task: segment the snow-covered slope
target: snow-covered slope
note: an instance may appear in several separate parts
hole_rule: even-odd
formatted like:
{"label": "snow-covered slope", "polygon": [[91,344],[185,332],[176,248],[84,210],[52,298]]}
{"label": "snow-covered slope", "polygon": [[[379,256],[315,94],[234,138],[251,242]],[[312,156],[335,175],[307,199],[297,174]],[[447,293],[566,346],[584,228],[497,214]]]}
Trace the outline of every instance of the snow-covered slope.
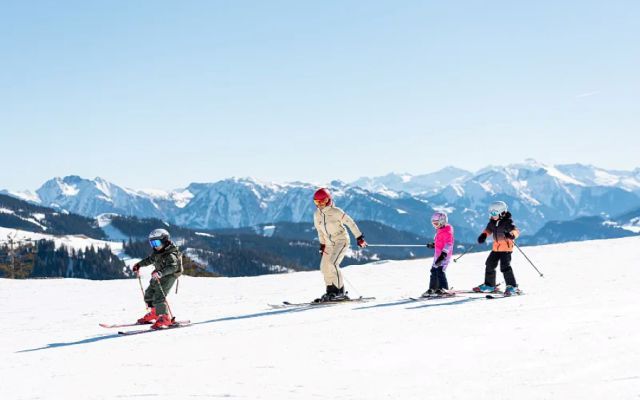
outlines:
{"label": "snow-covered slope", "polygon": [[0,227],[0,241],[7,241],[10,235],[16,241],[28,239],[33,241],[42,240],[49,240],[55,243],[56,248],[61,246],[78,251],[83,250],[92,246],[97,249],[109,247],[111,251],[128,265],[133,262],[130,256],[124,253],[121,241],[109,241],[93,239],[83,235],[52,235],[16,229]]}
{"label": "snow-covered slope", "polygon": [[[403,302],[404,297],[421,293],[426,288],[429,260],[386,263],[344,268],[350,293],[377,296],[376,302],[297,310],[270,310],[266,304],[287,300],[308,300],[323,291],[320,272],[229,279],[181,278],[179,295],[170,294],[171,306],[179,318],[189,318],[196,324],[188,328],[122,338],[96,324],[132,320],[144,311],[136,280],[102,282],[73,280],[0,281],[0,302],[4,314],[0,326],[0,391],[3,399],[84,399],[145,398],[176,399],[203,398],[280,399],[338,398],[343,399],[547,399],[636,399],[640,393],[640,342],[636,287],[640,274],[637,268],[639,237],[523,248],[546,276],[541,279],[518,252],[512,260],[518,280],[527,295],[510,299],[489,300],[463,297],[420,303]],[[469,287],[482,281],[485,253],[467,255],[447,270],[450,281],[457,288]],[[603,275],[603,265],[613,272]]]}

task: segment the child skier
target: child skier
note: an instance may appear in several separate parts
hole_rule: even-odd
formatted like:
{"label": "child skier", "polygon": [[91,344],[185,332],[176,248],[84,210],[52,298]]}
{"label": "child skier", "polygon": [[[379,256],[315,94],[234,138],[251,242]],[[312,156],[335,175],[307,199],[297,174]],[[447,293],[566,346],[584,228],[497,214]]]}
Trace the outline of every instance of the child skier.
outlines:
{"label": "child skier", "polygon": [[345,224],[357,239],[357,244],[361,249],[367,246],[364,236],[352,218],[339,208],[334,206],[330,192],[326,188],[321,188],[314,193],[314,202],[317,208],[314,214],[314,225],[317,230],[320,244],[321,263],[320,268],[323,274],[327,293],[314,301],[319,302],[349,300],[345,291],[340,265],[350,245],[350,238],[345,228]]}
{"label": "child skier", "polygon": [[453,255],[454,241],[454,231],[452,226],[448,224],[448,215],[444,212],[435,212],[431,218],[431,222],[436,231],[433,243],[428,243],[426,246],[435,250],[433,261],[430,272],[430,281],[429,288],[421,297],[442,296],[448,296],[453,295],[447,291],[449,288],[446,276],[445,271]]}
{"label": "child skier", "polygon": [[183,271],[181,255],[177,247],[171,242],[169,232],[164,229],[155,229],[148,235],[149,243],[153,250],[152,254],[135,264],[132,269],[134,273],[139,274],[139,269],[150,264],[154,264],[155,268],[152,274],[150,283],[144,294],[144,299],[150,309],[148,313],[137,321],[140,324],[152,324],[151,329],[161,329],[166,328],[173,324],[173,316],[169,315],[169,311],[166,301],[166,296],[170,291],[176,281]]}
{"label": "child skier", "polygon": [[477,239],[479,244],[484,243],[489,235],[493,235],[493,245],[492,250],[486,261],[485,278],[484,283],[472,289],[477,292],[492,292],[496,290],[496,269],[499,262],[500,268],[506,283],[505,296],[509,296],[520,293],[511,265],[511,260],[514,244],[514,240],[519,236],[520,232],[513,222],[511,213],[507,211],[507,204],[501,201],[496,201],[490,205],[489,209],[490,215],[490,219],[485,229]]}

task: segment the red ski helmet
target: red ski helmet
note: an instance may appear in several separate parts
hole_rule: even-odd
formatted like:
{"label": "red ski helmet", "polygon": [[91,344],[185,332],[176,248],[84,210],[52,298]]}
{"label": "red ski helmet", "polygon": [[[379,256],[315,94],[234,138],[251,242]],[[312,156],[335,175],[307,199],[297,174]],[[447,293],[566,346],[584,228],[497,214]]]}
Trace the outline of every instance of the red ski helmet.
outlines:
{"label": "red ski helmet", "polygon": [[331,205],[332,201],[332,198],[330,192],[325,188],[321,188],[316,191],[313,198],[315,204],[319,207],[323,207]]}

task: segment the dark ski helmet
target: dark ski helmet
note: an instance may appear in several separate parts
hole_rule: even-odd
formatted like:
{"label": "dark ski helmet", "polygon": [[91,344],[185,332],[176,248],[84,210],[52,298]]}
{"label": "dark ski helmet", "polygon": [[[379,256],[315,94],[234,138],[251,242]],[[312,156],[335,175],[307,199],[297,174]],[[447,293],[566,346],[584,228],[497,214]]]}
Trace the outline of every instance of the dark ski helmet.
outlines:
{"label": "dark ski helmet", "polygon": [[329,191],[325,188],[321,188],[316,191],[313,198],[315,204],[319,207],[323,207],[328,206],[332,204],[332,197]]}
{"label": "dark ski helmet", "polygon": [[160,247],[166,246],[170,241],[170,235],[168,231],[164,229],[155,229],[149,234],[148,239],[151,246],[155,248]]}

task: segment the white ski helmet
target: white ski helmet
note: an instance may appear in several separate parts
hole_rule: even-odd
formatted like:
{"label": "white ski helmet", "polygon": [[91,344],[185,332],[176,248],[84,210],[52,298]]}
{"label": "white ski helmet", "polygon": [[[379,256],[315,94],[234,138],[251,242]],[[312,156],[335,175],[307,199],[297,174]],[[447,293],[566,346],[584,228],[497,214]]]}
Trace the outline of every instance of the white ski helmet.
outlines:
{"label": "white ski helmet", "polygon": [[441,211],[437,211],[432,214],[431,219],[431,223],[437,228],[439,228],[445,226],[448,222],[448,217],[446,213]]}
{"label": "white ski helmet", "polygon": [[489,207],[489,212],[492,217],[498,217],[506,213],[508,208],[506,203],[502,201],[494,201]]}
{"label": "white ski helmet", "polygon": [[170,235],[168,231],[164,229],[154,229],[148,236],[149,242],[152,247],[158,247],[163,246],[169,243],[170,239]]}

